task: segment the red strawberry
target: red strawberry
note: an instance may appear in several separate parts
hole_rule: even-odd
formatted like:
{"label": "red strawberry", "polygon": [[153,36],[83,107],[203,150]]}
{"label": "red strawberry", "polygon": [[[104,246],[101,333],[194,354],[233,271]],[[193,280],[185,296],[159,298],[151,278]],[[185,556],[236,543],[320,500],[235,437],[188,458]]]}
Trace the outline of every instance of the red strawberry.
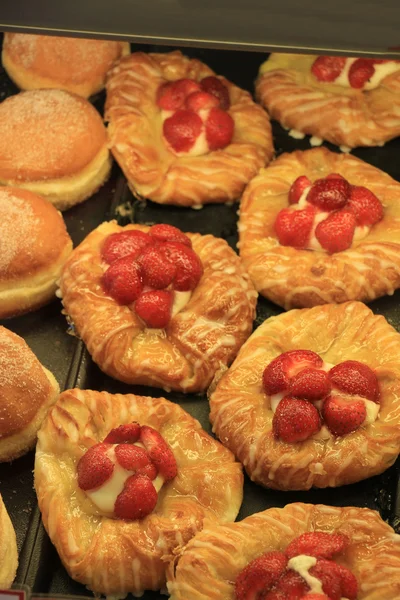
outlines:
{"label": "red strawberry", "polygon": [[230,106],[230,101],[229,92],[227,88],[221,80],[214,76],[209,76],[201,80],[200,84],[202,89],[206,92],[215,96],[219,101],[220,108],[223,110],[228,110]]}
{"label": "red strawberry", "polygon": [[121,305],[126,305],[135,301],[141,294],[143,287],[141,275],[139,266],[129,255],[113,262],[103,275],[101,280],[104,290],[108,294]]}
{"label": "red strawberry", "polygon": [[379,396],[379,384],[376,376],[372,369],[365,364],[357,361],[349,360],[338,364],[329,371],[329,377],[333,386],[344,392],[349,394],[362,396],[377,403]]}
{"label": "red strawberry", "polygon": [[164,136],[175,152],[188,152],[194,145],[202,130],[203,123],[200,117],[194,112],[185,109],[183,110],[178,110],[170,117],[164,121],[163,128],[163,132]]}
{"label": "red strawberry", "polygon": [[212,108],[219,107],[219,100],[213,95],[204,91],[196,91],[186,98],[185,107],[189,110],[191,110],[195,112],[199,112],[201,110],[207,110]]}
{"label": "red strawberry", "polygon": [[102,443],[98,443],[88,449],[84,455],[79,460],[77,465],[78,485],[83,491],[91,490],[100,487],[113,475],[114,465],[110,459],[104,453],[109,449],[109,445]]}
{"label": "red strawberry", "polygon": [[110,444],[130,443],[134,443],[138,441],[140,434],[141,427],[138,422],[133,422],[133,423],[122,425],[116,428],[112,429],[103,441]]}
{"label": "red strawberry", "polygon": [[350,67],[348,76],[351,87],[358,89],[361,89],[375,73],[375,69],[373,65],[373,61],[369,59],[363,59],[361,58],[352,63]]}
{"label": "red strawberry", "polygon": [[155,488],[150,479],[146,475],[136,474],[126,480],[123,491],[117,497],[114,508],[114,513],[118,518],[132,520],[142,519],[153,511],[157,503],[158,496]]}
{"label": "red strawberry", "polygon": [[283,553],[275,551],[266,553],[253,560],[241,571],[236,579],[235,588],[236,600],[258,600],[260,597],[260,593],[268,591],[271,586],[276,582],[285,570],[287,563],[287,559]]}
{"label": "red strawberry", "polygon": [[288,443],[300,442],[306,440],[314,434],[318,432],[321,426],[321,422],[319,413],[315,406],[306,400],[285,396],[279,403],[273,418],[272,425],[274,434],[276,438]]}
{"label": "red strawberry", "polygon": [[307,350],[294,350],[283,353],[271,361],[268,366],[264,369],[263,376],[263,383],[266,393],[270,395],[285,391],[289,388],[289,383],[290,379],[303,369],[309,367],[321,367],[323,362],[320,356],[314,352]]}
{"label": "red strawberry", "polygon": [[160,242],[178,242],[188,246],[192,247],[191,240],[179,229],[171,225],[162,223],[154,225],[149,229],[149,234],[156,240]]}
{"label": "red strawberry", "polygon": [[379,199],[371,191],[364,187],[360,186],[352,186],[350,198],[347,209],[354,213],[358,225],[362,226],[365,225],[371,226],[380,221],[383,217],[383,207]]}
{"label": "red strawberry", "polygon": [[346,598],[349,600],[356,600],[358,593],[358,583],[356,578],[350,570],[343,566],[338,564],[339,574],[340,572],[341,590],[341,596]]}
{"label": "red strawberry", "polygon": [[140,474],[147,475],[152,481],[157,475],[157,469],[150,459],[147,453],[143,448],[130,444],[120,444],[115,447],[115,455],[118,462],[123,468],[129,471],[134,471]]}
{"label": "red strawberry", "polygon": [[187,291],[195,289],[199,282],[203,274],[203,268],[201,260],[193,250],[185,245],[177,242],[167,242],[163,245],[163,249],[169,261],[176,267],[176,273],[173,282],[174,288],[179,291]]}
{"label": "red strawberry", "polygon": [[143,426],[141,433],[141,441],[145,447],[150,458],[166,481],[173,479],[177,474],[177,466],[175,458],[171,449],[159,432],[148,426]]}
{"label": "red strawberry", "polygon": [[212,108],[209,113],[205,125],[206,139],[210,150],[216,150],[224,148],[231,143],[234,131],[234,122],[231,116],[226,112],[219,108]]}
{"label": "red strawberry", "polygon": [[330,600],[330,598],[324,594],[312,593],[308,594],[304,595],[306,596],[302,596],[300,600]]}
{"label": "red strawberry", "polygon": [[285,592],[276,588],[273,588],[273,589],[265,593],[261,594],[261,596],[259,596],[259,600],[287,600],[287,596]]}
{"label": "red strawberry", "polygon": [[366,415],[365,403],[361,400],[353,402],[348,402],[341,398],[333,395],[325,399],[322,409],[322,415],[326,425],[334,435],[341,436],[356,430],[361,426],[365,419]]}
{"label": "red strawberry", "polygon": [[299,202],[301,196],[306,188],[312,185],[310,180],[304,175],[299,177],[294,181],[289,190],[288,201],[289,199],[289,204],[294,204]]}
{"label": "red strawberry", "polygon": [[332,534],[324,532],[306,532],[293,540],[287,547],[285,553],[289,559],[302,554],[319,558],[325,558],[330,559],[336,554],[343,552],[349,544],[349,540],[346,535],[338,534]]}
{"label": "red strawberry", "polygon": [[309,573],[321,581],[323,592],[332,600],[341,600],[341,584],[340,571],[337,564],[332,561],[324,559],[318,559],[316,565],[309,570]]}
{"label": "red strawberry", "polygon": [[160,86],[157,93],[157,104],[162,110],[175,111],[182,107],[187,96],[201,89],[200,84],[190,79],[181,79],[176,81],[166,83]]}
{"label": "red strawberry", "polygon": [[275,586],[276,590],[285,593],[285,598],[289,598],[292,600],[296,600],[301,598],[309,589],[309,587],[303,578],[297,573],[293,570],[289,569],[279,580]]}
{"label": "red strawberry", "polygon": [[165,252],[165,244],[162,244],[154,246],[150,246],[144,249],[138,260],[141,270],[144,285],[148,286],[155,289],[164,289],[172,282],[176,274],[177,269],[176,265],[170,262]]}
{"label": "red strawberry", "polygon": [[306,248],[309,242],[315,216],[316,212],[312,206],[301,210],[282,209],[278,214],[275,221],[274,228],[280,244],[283,246],[291,246],[299,248]]}
{"label": "red strawberry", "polygon": [[155,290],[153,291],[144,292],[138,299],[135,304],[135,310],[137,314],[145,323],[149,328],[165,328],[168,324],[170,320],[173,301],[173,297],[170,292],[163,290]]}
{"label": "red strawberry", "polygon": [[289,389],[290,396],[306,399],[310,401],[315,401],[326,397],[330,392],[331,387],[328,375],[326,372],[311,368],[306,368],[301,371],[291,379]]}
{"label": "red strawberry", "polygon": [[356,221],[355,217],[351,212],[342,210],[332,213],[325,219],[318,224],[315,230],[315,235],[323,249],[330,253],[334,253],[344,251],[351,247],[356,225]]}
{"label": "red strawberry", "polygon": [[331,82],[335,80],[341,73],[345,65],[346,61],[345,57],[333,56],[319,56],[314,62],[311,68],[311,70],[315,77],[320,81]]}
{"label": "red strawberry", "polygon": [[327,179],[340,179],[346,181],[344,177],[341,174],[337,173],[330,173],[324,178]]}
{"label": "red strawberry", "polygon": [[347,202],[350,197],[351,187],[349,183],[345,179],[339,178],[323,178],[315,181],[307,195],[307,201],[325,211],[332,211],[342,208]]}
{"label": "red strawberry", "polygon": [[129,255],[134,259],[139,255],[143,248],[150,244],[152,241],[148,234],[138,230],[130,230],[112,234],[107,237],[104,242],[101,251],[102,259],[109,264],[114,262],[114,261]]}

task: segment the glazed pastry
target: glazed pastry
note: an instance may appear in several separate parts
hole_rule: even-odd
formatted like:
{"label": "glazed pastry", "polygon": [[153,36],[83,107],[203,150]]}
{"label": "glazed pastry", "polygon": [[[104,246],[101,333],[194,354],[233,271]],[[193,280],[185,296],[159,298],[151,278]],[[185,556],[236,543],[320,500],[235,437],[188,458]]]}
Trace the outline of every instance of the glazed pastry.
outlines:
{"label": "glazed pastry", "polygon": [[14,580],[16,574],[18,563],[18,556],[15,532],[11,521],[1,496],[0,494],[0,589],[6,589],[10,588]]}
{"label": "glazed pastry", "polygon": [[210,235],[184,234],[175,227],[161,224],[150,227],[139,225],[118,226],[115,222],[106,222],[92,232],[72,254],[64,267],[60,281],[61,294],[66,313],[86,345],[93,359],[105,373],[126,383],[148,385],[187,392],[194,392],[206,389],[217,371],[231,363],[243,343],[251,333],[257,295],[238,257],[223,240]]}
{"label": "glazed pastry", "polygon": [[400,336],[382,316],[376,316],[362,303],[351,302],[339,305],[326,305],[310,309],[294,310],[266,320],[244,344],[232,366],[222,377],[210,398],[210,418],[215,433],[243,464],[252,480],[267,487],[284,490],[306,490],[312,487],[335,487],[359,481],[383,472],[395,462],[400,450]]}
{"label": "glazed pastry", "polygon": [[2,52],[2,63],[7,73],[17,86],[23,90],[50,88],[62,89],[79,95],[86,98],[98,92],[104,88],[106,75],[112,64],[122,56],[130,52],[130,43],[113,41],[38,35],[34,34],[5,33]]}
{"label": "glazed pastry", "polygon": [[41,90],[26,91],[8,98],[0,104],[0,184],[27,189],[40,195],[51,202],[60,210],[64,210],[88,198],[100,187],[109,176],[111,165],[111,160],[108,149],[106,132],[101,117],[91,104],[82,98],[61,90]]}
{"label": "glazed pastry", "polygon": [[269,119],[252,99],[250,95],[222,77],[218,76],[205,64],[195,59],[189,59],[177,51],[163,54],[135,53],[123,59],[112,69],[106,85],[107,93],[105,117],[109,124],[108,132],[111,151],[122,169],[134,194],[160,203],[199,207],[206,203],[228,202],[238,199],[246,184],[273,156],[273,145]]}
{"label": "glazed pastry", "polygon": [[317,505],[294,503],[281,508],[272,508],[250,516],[241,522],[223,525],[209,524],[188,543],[168,569],[168,588],[171,600],[240,600],[259,598],[265,600],[354,600],[397,600],[400,596],[400,537],[376,512],[366,508]]}
{"label": "glazed pastry", "polygon": [[55,296],[56,282],[59,278],[62,266],[72,250],[72,242],[67,232],[62,216],[51,204],[39,196],[29,191],[16,188],[0,187],[0,318],[5,318],[33,310],[47,303]]}
{"label": "glazed pastry", "polygon": [[370,301],[378,297],[393,293],[400,285],[400,184],[378,169],[352,156],[333,153],[323,147],[281,155],[273,164],[254,178],[245,191],[240,208],[239,227],[239,245],[241,257],[257,290],[264,296],[287,309],[297,307],[309,307],[330,302],[339,303],[351,300]]}
{"label": "glazed pastry", "polygon": [[39,361],[22,338],[4,327],[0,327],[0,462],[5,462],[13,460],[24,454],[34,447],[38,430],[42,423],[50,406],[56,401],[59,393],[59,387],[54,377]]}
{"label": "glazed pastry", "polygon": [[229,522],[236,518],[242,499],[243,477],[240,466],[229,451],[202,430],[199,423],[177,405],[164,399],[127,395],[112,395],[105,392],[70,390],[63,393],[51,411],[39,434],[35,466],[35,486],[44,524],[70,576],[89,587],[94,593],[122,597],[130,592],[138,596],[145,590],[158,590],[164,587],[167,562],[202,526],[205,518],[214,522]]}
{"label": "glazed pastry", "polygon": [[308,134],[320,138],[316,143],[326,140],[338,145],[343,145],[349,148],[360,146],[381,146],[387,141],[400,135],[400,60],[362,59],[294,54],[275,53],[261,66],[256,86],[256,94],[260,102],[265,106],[272,118],[276,119],[286,128],[295,130],[294,136],[299,137],[299,133]]}

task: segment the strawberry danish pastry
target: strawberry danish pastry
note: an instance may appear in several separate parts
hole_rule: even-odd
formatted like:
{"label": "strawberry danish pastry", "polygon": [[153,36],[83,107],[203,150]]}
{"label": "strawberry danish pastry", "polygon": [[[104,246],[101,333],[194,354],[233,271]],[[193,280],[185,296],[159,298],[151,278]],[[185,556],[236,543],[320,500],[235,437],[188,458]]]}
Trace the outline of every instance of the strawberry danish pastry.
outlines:
{"label": "strawberry danish pastry", "polygon": [[272,158],[273,147],[270,123],[262,108],[254,103],[249,93],[239,88],[224,78],[216,75],[208,66],[196,59],[190,59],[177,51],[163,54],[136,53],[122,59],[113,69],[108,77],[105,117],[109,122],[108,132],[112,153],[124,172],[133,193],[140,198],[147,198],[157,203],[199,207],[204,204],[238,200],[247,182]]}
{"label": "strawberry danish pastry", "polygon": [[16,574],[18,563],[18,555],[15,531],[1,496],[0,494],[0,589],[8,589],[12,584]]}
{"label": "strawberry danish pastry", "polygon": [[240,465],[229,451],[202,430],[199,423],[177,405],[164,399],[126,395],[112,395],[105,392],[75,390],[65,391],[50,413],[39,434],[35,465],[35,486],[45,527],[71,577],[87,586],[97,595],[124,597],[128,592],[138,597],[145,590],[158,590],[165,587],[167,562],[197,532],[202,529],[204,518],[213,522],[227,522],[235,520],[242,501],[243,476]]}
{"label": "strawberry danish pastry", "polygon": [[353,156],[333,153],[324,148],[316,148],[303,152],[299,151],[282,155],[270,166],[253,179],[245,191],[240,208],[239,227],[239,242],[240,254],[255,286],[259,293],[287,309],[295,307],[307,307],[330,302],[339,303],[351,300],[369,301],[387,294],[392,294],[400,285],[400,184],[385,173]]}
{"label": "strawberry danish pastry", "polygon": [[223,525],[210,523],[187,544],[168,569],[168,588],[171,600],[269,600],[396,600],[400,597],[400,536],[374,511],[366,508],[317,505],[294,503],[281,508],[272,508],[248,517],[241,522]]}
{"label": "strawberry danish pastry", "polygon": [[351,148],[359,146],[381,146],[387,141],[400,135],[400,60],[391,60],[302,55],[278,53],[270,55],[269,59],[261,66],[256,86],[256,95],[272,117],[277,120],[285,127],[326,140],[335,144]]}
{"label": "strawberry danish pastry", "polygon": [[339,305],[326,305],[308,309],[294,310],[266,320],[244,344],[232,366],[222,377],[210,398],[210,418],[215,433],[243,464],[252,480],[270,488],[285,490],[306,490],[312,487],[335,487],[359,481],[383,472],[394,463],[400,451],[400,336],[382,316],[376,316],[362,303],[351,302]]}

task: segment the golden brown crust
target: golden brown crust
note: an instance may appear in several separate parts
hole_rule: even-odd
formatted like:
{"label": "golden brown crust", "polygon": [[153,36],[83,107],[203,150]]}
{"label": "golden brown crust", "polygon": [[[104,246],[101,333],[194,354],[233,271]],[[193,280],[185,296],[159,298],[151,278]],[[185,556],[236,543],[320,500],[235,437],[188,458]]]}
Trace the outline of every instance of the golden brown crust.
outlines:
{"label": "golden brown crust", "polygon": [[118,231],[135,229],[147,232],[149,227],[138,225],[129,225],[123,228],[112,222],[103,224],[91,233],[73,253],[65,265],[60,282],[64,306],[94,360],[104,372],[127,383],[150,385],[187,392],[200,391],[207,388],[217,370],[232,362],[240,347],[251,333],[257,295],[238,257],[223,240],[209,235],[187,234],[203,264],[204,274],[186,306],[171,319],[166,329],[148,329],[129,307],[119,305],[103,291],[100,280],[108,265],[102,262],[100,253],[103,242],[107,236]]}
{"label": "golden brown crust", "polygon": [[[351,300],[370,301],[378,297],[393,293],[400,285],[400,184],[392,179],[389,175],[351,155],[333,153],[324,148],[316,148],[304,152],[298,151],[281,156],[252,180],[246,189],[240,206],[239,229],[239,245],[241,257],[257,290],[264,296],[287,309],[297,307],[308,307],[331,302],[339,303]],[[288,207],[288,193],[291,185],[298,176],[307,175],[312,182],[333,172],[340,173],[352,184],[368,187],[380,200],[384,208],[384,217],[382,221],[374,225],[366,237],[355,242],[348,250],[330,255],[323,251],[303,250],[280,245],[274,231],[275,218],[281,209]]]}
{"label": "golden brown crust", "polygon": [[[158,590],[165,585],[166,564],[178,549],[203,527],[204,518],[219,522],[227,522],[235,519],[241,503],[243,479],[241,468],[230,452],[203,431],[199,423],[177,405],[162,398],[154,398],[131,395],[113,395],[103,392],[70,390],[63,393],[50,413],[39,434],[35,467],[35,485],[45,527],[71,577],[85,584],[95,592],[108,595],[123,595],[129,592],[137,594],[146,589]],[[87,448],[102,440],[112,428],[134,421],[151,426],[161,433],[172,449],[178,466],[178,474],[175,479],[164,485],[153,513],[139,521],[125,521],[101,516],[95,506],[79,488],[76,481],[76,464]],[[219,485],[223,478],[224,486]]]}
{"label": "golden brown crust", "polygon": [[177,51],[172,53],[158,54],[136,53],[122,59],[110,73],[107,84],[106,118],[109,122],[108,132],[111,150],[126,176],[133,193],[159,203],[190,206],[229,201],[238,199],[247,182],[271,159],[273,152],[272,134],[269,119],[253,101],[249,93],[242,90],[225,79],[220,78],[228,89],[231,102],[229,112],[235,123],[234,141],[225,148],[202,156],[177,157],[169,151],[162,139],[162,124],[160,111],[155,101],[158,88],[163,82],[186,78],[197,80],[215,74],[208,66],[197,60],[188,58]]}
{"label": "golden brown crust", "polygon": [[351,570],[357,579],[359,588],[357,600],[397,600],[400,596],[400,536],[395,534],[392,528],[382,520],[378,513],[366,508],[329,506],[294,503],[286,505],[283,509],[273,508],[253,515],[238,523],[219,525],[207,523],[202,531],[191,540],[168,569],[168,590],[171,595],[169,600],[231,600],[235,600],[234,583],[241,570],[251,561],[266,552],[283,551],[292,540],[305,532],[320,531],[347,535],[350,539],[349,547],[337,561]]}
{"label": "golden brown crust", "polygon": [[18,556],[16,538],[14,529],[0,494],[0,589],[8,589],[12,584],[15,577],[18,564]]}
{"label": "golden brown crust", "polygon": [[292,128],[307,134],[314,135],[338,145],[345,145],[349,147],[382,145],[387,141],[400,135],[400,70],[384,78],[377,88],[366,91],[318,81],[311,72],[311,67],[316,57],[308,55],[274,54],[261,66],[260,73],[256,83],[256,94],[260,102],[265,106],[272,117],[288,128]]}
{"label": "golden brown crust", "polygon": [[[265,486],[284,490],[335,487],[355,482],[383,472],[394,463],[400,451],[400,335],[387,322],[383,316],[376,316],[362,303],[351,302],[339,305],[325,305],[310,309],[294,310],[269,319],[260,326],[243,346],[229,371],[222,377],[210,399],[210,418],[215,433],[243,464],[252,480]],[[357,360],[370,366],[377,375],[381,391],[380,410],[376,421],[342,437],[330,435],[329,439],[310,439],[296,443],[285,443],[275,438],[272,431],[273,414],[269,397],[264,391],[262,383],[263,370],[277,355],[293,349],[309,349],[320,355],[326,363],[335,364],[348,360]]]}

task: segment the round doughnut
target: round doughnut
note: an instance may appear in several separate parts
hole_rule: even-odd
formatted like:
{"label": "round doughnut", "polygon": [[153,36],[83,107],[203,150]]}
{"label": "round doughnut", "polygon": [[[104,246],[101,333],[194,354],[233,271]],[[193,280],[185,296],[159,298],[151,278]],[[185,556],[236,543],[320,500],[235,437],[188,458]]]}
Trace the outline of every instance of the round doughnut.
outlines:
{"label": "round doughnut", "polygon": [[18,555],[15,531],[0,493],[0,589],[7,589],[11,587],[15,577],[18,564]]}
{"label": "round doughnut", "polygon": [[7,73],[20,89],[25,90],[52,88],[65,90],[86,98],[103,89],[107,72],[115,61],[130,51],[130,43],[114,41],[14,33],[4,33],[2,56],[2,63]]}
{"label": "round doughnut", "polygon": [[102,185],[109,175],[111,167],[111,160],[107,145],[106,131],[100,115],[88,101],[76,95],[60,90],[35,90],[20,93],[5,100],[0,104],[0,184],[24,188],[39,194],[54,204],[59,210],[64,210],[88,198]]}

